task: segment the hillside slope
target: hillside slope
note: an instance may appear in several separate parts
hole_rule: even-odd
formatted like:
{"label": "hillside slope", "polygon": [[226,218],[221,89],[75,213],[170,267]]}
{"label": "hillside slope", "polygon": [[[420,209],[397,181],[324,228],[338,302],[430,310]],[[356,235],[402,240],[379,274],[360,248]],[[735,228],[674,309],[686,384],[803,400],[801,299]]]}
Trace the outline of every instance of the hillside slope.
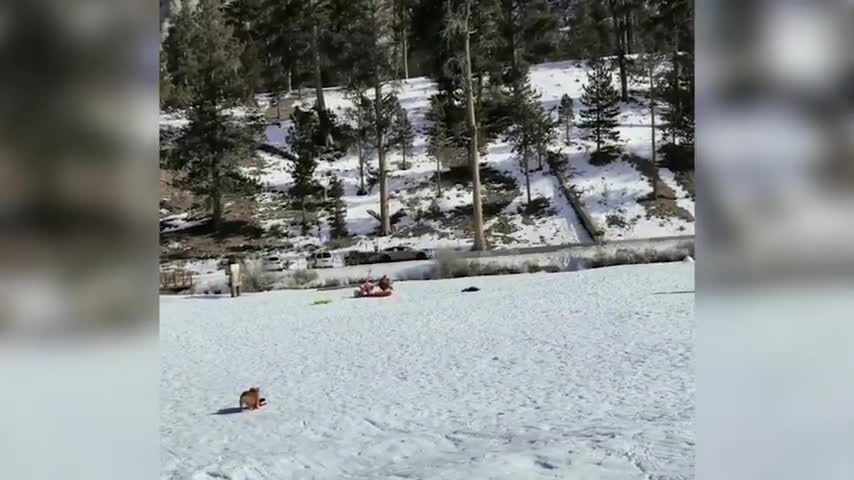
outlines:
{"label": "hillside slope", "polygon": [[[551,149],[562,153],[564,180],[575,190],[596,224],[604,230],[606,240],[693,234],[694,200],[673,172],[661,168],[658,173],[672,204],[658,216],[651,216],[652,209],[641,200],[652,191],[651,180],[643,172],[643,159],[650,158],[650,117],[645,96],[621,105],[620,132],[627,155],[605,166],[590,165],[591,143],[582,138],[584,132],[576,128],[570,145],[565,145],[562,134]],[[464,247],[470,244],[469,211],[472,193],[464,169],[442,171],[443,193],[436,199],[435,160],[427,155],[427,116],[430,98],[436,91],[433,83],[423,77],[400,82],[398,95],[416,131],[413,151],[407,161],[409,169],[399,169],[400,153],[389,153],[390,213],[405,212],[391,237],[383,238],[378,246],[407,245],[423,248]],[[493,248],[553,245],[591,241],[574,211],[561,192],[558,178],[547,164],[542,171],[531,172],[532,194],[545,207],[535,215],[519,212],[525,201],[525,176],[510,145],[500,139],[487,146],[484,175],[486,228],[488,239]],[[325,244],[330,236],[326,225],[306,236],[300,235],[295,213],[287,208],[287,192],[291,183],[288,159],[261,152],[261,162],[243,168],[266,187],[252,202],[237,198],[227,207],[228,215],[261,227],[230,247],[249,245],[267,249],[307,249]],[[370,212],[379,211],[378,187],[363,196],[356,195],[359,184],[359,164],[354,154],[333,163],[322,162],[317,172],[320,178],[332,173],[344,181],[348,230],[360,240],[349,248],[373,248],[378,223]],[[546,109],[555,108],[563,94],[569,94],[581,109],[579,100],[587,77],[587,66],[582,62],[570,61],[533,66],[530,77]],[[184,226],[198,226],[200,218],[188,205],[178,206],[169,198],[161,215],[172,218],[170,240],[163,243],[165,251],[187,250],[192,235],[180,235]],[[342,119],[350,103],[340,88],[326,89],[326,104]],[[289,120],[266,128],[266,142],[287,149]],[[162,125],[177,126],[185,122],[178,115],[161,115]],[[309,94],[294,102],[310,106],[314,98]],[[372,168],[376,168],[376,157],[372,158]]]}

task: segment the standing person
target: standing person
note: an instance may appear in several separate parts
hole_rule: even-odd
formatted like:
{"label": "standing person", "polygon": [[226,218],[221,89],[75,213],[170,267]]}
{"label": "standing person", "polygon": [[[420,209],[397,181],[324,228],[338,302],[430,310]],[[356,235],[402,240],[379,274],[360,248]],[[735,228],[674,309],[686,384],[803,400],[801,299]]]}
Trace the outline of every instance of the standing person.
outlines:
{"label": "standing person", "polygon": [[231,295],[231,297],[235,297],[240,296],[241,279],[240,270],[240,264],[234,256],[228,258],[228,264],[226,268],[226,273],[228,277],[228,283]]}

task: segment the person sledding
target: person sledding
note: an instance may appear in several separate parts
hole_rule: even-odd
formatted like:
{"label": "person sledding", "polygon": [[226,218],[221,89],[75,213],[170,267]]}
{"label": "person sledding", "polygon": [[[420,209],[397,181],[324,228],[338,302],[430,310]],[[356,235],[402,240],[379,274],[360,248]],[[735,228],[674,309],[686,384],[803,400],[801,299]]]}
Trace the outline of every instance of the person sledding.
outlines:
{"label": "person sledding", "polygon": [[394,289],[393,288],[391,280],[389,279],[387,275],[385,275],[379,280],[378,285],[379,287],[382,292],[389,292]]}
{"label": "person sledding", "polygon": [[360,286],[359,292],[360,296],[369,296],[373,293],[374,287],[373,283],[367,278]]}
{"label": "person sledding", "polygon": [[[391,281],[387,276],[383,276],[378,282],[376,286],[369,280],[366,280],[360,284],[360,288],[357,292],[357,296],[362,297],[386,297],[392,294],[393,287]],[[377,291],[376,287],[380,287]]]}

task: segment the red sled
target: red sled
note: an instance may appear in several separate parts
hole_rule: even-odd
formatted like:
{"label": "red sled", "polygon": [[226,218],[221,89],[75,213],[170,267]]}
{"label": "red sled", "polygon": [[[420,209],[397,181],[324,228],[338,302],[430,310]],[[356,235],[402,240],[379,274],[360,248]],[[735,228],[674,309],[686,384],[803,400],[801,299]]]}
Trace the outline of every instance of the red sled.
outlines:
{"label": "red sled", "polygon": [[355,290],[355,297],[363,297],[367,298],[372,297],[387,297],[392,294],[392,290],[383,291],[381,290],[375,291],[368,294],[363,294],[361,290]]}

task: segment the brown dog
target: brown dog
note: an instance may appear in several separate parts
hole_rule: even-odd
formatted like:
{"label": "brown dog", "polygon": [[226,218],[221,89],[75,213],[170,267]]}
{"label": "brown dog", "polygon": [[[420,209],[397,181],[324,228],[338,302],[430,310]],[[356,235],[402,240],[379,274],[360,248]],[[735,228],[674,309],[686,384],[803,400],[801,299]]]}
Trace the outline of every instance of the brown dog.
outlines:
{"label": "brown dog", "polygon": [[248,390],[243,392],[240,396],[239,404],[241,409],[247,408],[251,410],[257,409],[266,404],[266,399],[261,397],[260,388],[258,387],[253,387]]}

